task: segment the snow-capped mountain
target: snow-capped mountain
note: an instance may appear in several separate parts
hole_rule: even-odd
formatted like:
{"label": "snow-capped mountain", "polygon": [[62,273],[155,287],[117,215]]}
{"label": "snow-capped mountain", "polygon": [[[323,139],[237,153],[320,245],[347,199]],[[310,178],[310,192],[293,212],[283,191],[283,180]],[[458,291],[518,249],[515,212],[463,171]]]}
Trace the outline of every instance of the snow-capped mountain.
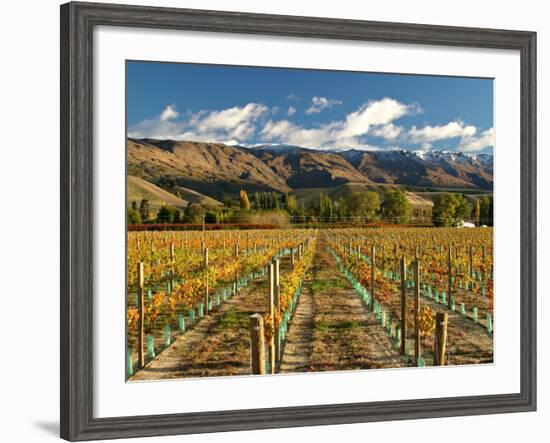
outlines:
{"label": "snow-capped mountain", "polygon": [[[272,189],[284,192],[302,188],[328,188],[348,184],[374,184],[379,183],[434,188],[462,188],[491,190],[493,186],[493,156],[489,154],[478,154],[447,151],[412,151],[395,149],[381,150],[337,149],[309,149],[287,144],[263,144],[251,146],[230,146],[222,144],[193,142],[176,142],[168,140],[129,140],[128,158],[134,174],[145,179],[168,177],[177,177],[181,185],[200,192],[207,191],[218,196],[223,194],[222,184],[233,183],[236,189],[241,186],[251,190],[260,189]],[[158,158],[163,162],[150,163],[150,158]],[[224,177],[224,181],[218,184],[217,177]]]}

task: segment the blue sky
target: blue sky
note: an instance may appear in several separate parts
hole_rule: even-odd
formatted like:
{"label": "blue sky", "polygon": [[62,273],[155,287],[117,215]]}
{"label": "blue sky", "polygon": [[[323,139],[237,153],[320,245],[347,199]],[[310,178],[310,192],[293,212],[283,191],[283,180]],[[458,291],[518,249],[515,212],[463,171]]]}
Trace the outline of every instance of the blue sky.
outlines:
{"label": "blue sky", "polygon": [[293,69],[145,62],[127,62],[127,102],[128,136],[136,138],[155,138],[218,142],[243,145],[282,143],[320,149],[335,148],[428,150],[433,149],[472,152],[493,152],[493,80],[486,79]]}

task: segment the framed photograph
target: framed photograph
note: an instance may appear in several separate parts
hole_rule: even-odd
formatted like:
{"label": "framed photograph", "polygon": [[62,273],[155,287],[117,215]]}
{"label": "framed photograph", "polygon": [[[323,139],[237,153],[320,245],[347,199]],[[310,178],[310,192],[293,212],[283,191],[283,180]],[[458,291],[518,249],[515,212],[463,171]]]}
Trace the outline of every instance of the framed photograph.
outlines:
{"label": "framed photograph", "polygon": [[61,438],[73,441],[530,411],[536,410],[536,34],[531,32],[103,4],[69,3],[61,6]]}

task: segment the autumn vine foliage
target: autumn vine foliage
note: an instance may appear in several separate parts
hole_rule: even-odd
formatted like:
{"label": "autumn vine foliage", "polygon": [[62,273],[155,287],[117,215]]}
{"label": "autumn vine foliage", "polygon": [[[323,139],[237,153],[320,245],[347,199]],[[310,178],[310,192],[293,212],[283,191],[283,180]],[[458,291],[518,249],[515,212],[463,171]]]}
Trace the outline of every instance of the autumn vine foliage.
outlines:
{"label": "autumn vine foliage", "polygon": [[[128,237],[128,254],[127,291],[128,295],[127,324],[129,332],[137,332],[139,314],[136,302],[137,262],[144,262],[146,297],[144,317],[144,325],[147,333],[165,324],[171,324],[177,321],[178,315],[195,308],[204,300],[206,289],[213,297],[220,288],[228,287],[243,278],[253,278],[261,273],[274,256],[296,246],[306,238],[307,231],[274,231],[183,232],[129,232]],[[208,247],[209,264],[205,267],[205,251]]]}
{"label": "autumn vine foliage", "polygon": [[[400,267],[400,260],[403,256],[409,264],[406,275],[406,287],[409,291],[413,289],[412,261],[419,260],[421,295],[435,297],[444,309],[451,306],[456,310],[463,309],[471,311],[475,308],[484,313],[492,315],[494,297],[493,282],[493,233],[491,228],[462,229],[452,228],[435,229],[431,228],[374,228],[365,230],[353,229],[331,230],[327,237],[330,247],[340,257],[345,268],[354,275],[358,282],[369,291],[371,287],[371,278],[374,273],[375,299],[388,310],[389,314],[400,321],[401,314],[400,301],[401,284]],[[435,330],[435,311],[427,304],[421,304],[418,316],[420,333],[424,339],[432,337]],[[414,303],[412,297],[407,297],[407,329],[414,328]],[[371,252],[373,247],[375,251],[375,259],[374,272],[371,272]],[[451,293],[449,301],[449,287]]]}
{"label": "autumn vine foliage", "polygon": [[291,270],[281,275],[280,282],[280,287],[279,312],[275,312],[273,317],[267,313],[264,316],[264,329],[266,338],[270,338],[274,336],[274,331],[281,325],[282,315],[290,310],[291,304],[303,280],[311,265],[315,251],[317,241],[316,237],[311,237],[307,248],[301,259],[297,261]]}

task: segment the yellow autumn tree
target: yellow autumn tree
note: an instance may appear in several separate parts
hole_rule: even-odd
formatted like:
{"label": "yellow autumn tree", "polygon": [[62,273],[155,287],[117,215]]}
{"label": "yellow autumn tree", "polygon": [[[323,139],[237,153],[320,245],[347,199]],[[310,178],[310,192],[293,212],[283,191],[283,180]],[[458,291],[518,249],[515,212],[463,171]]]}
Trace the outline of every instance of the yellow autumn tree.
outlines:
{"label": "yellow autumn tree", "polygon": [[245,190],[240,190],[240,194],[239,197],[240,201],[240,205],[242,209],[249,210],[251,206],[247,193]]}

